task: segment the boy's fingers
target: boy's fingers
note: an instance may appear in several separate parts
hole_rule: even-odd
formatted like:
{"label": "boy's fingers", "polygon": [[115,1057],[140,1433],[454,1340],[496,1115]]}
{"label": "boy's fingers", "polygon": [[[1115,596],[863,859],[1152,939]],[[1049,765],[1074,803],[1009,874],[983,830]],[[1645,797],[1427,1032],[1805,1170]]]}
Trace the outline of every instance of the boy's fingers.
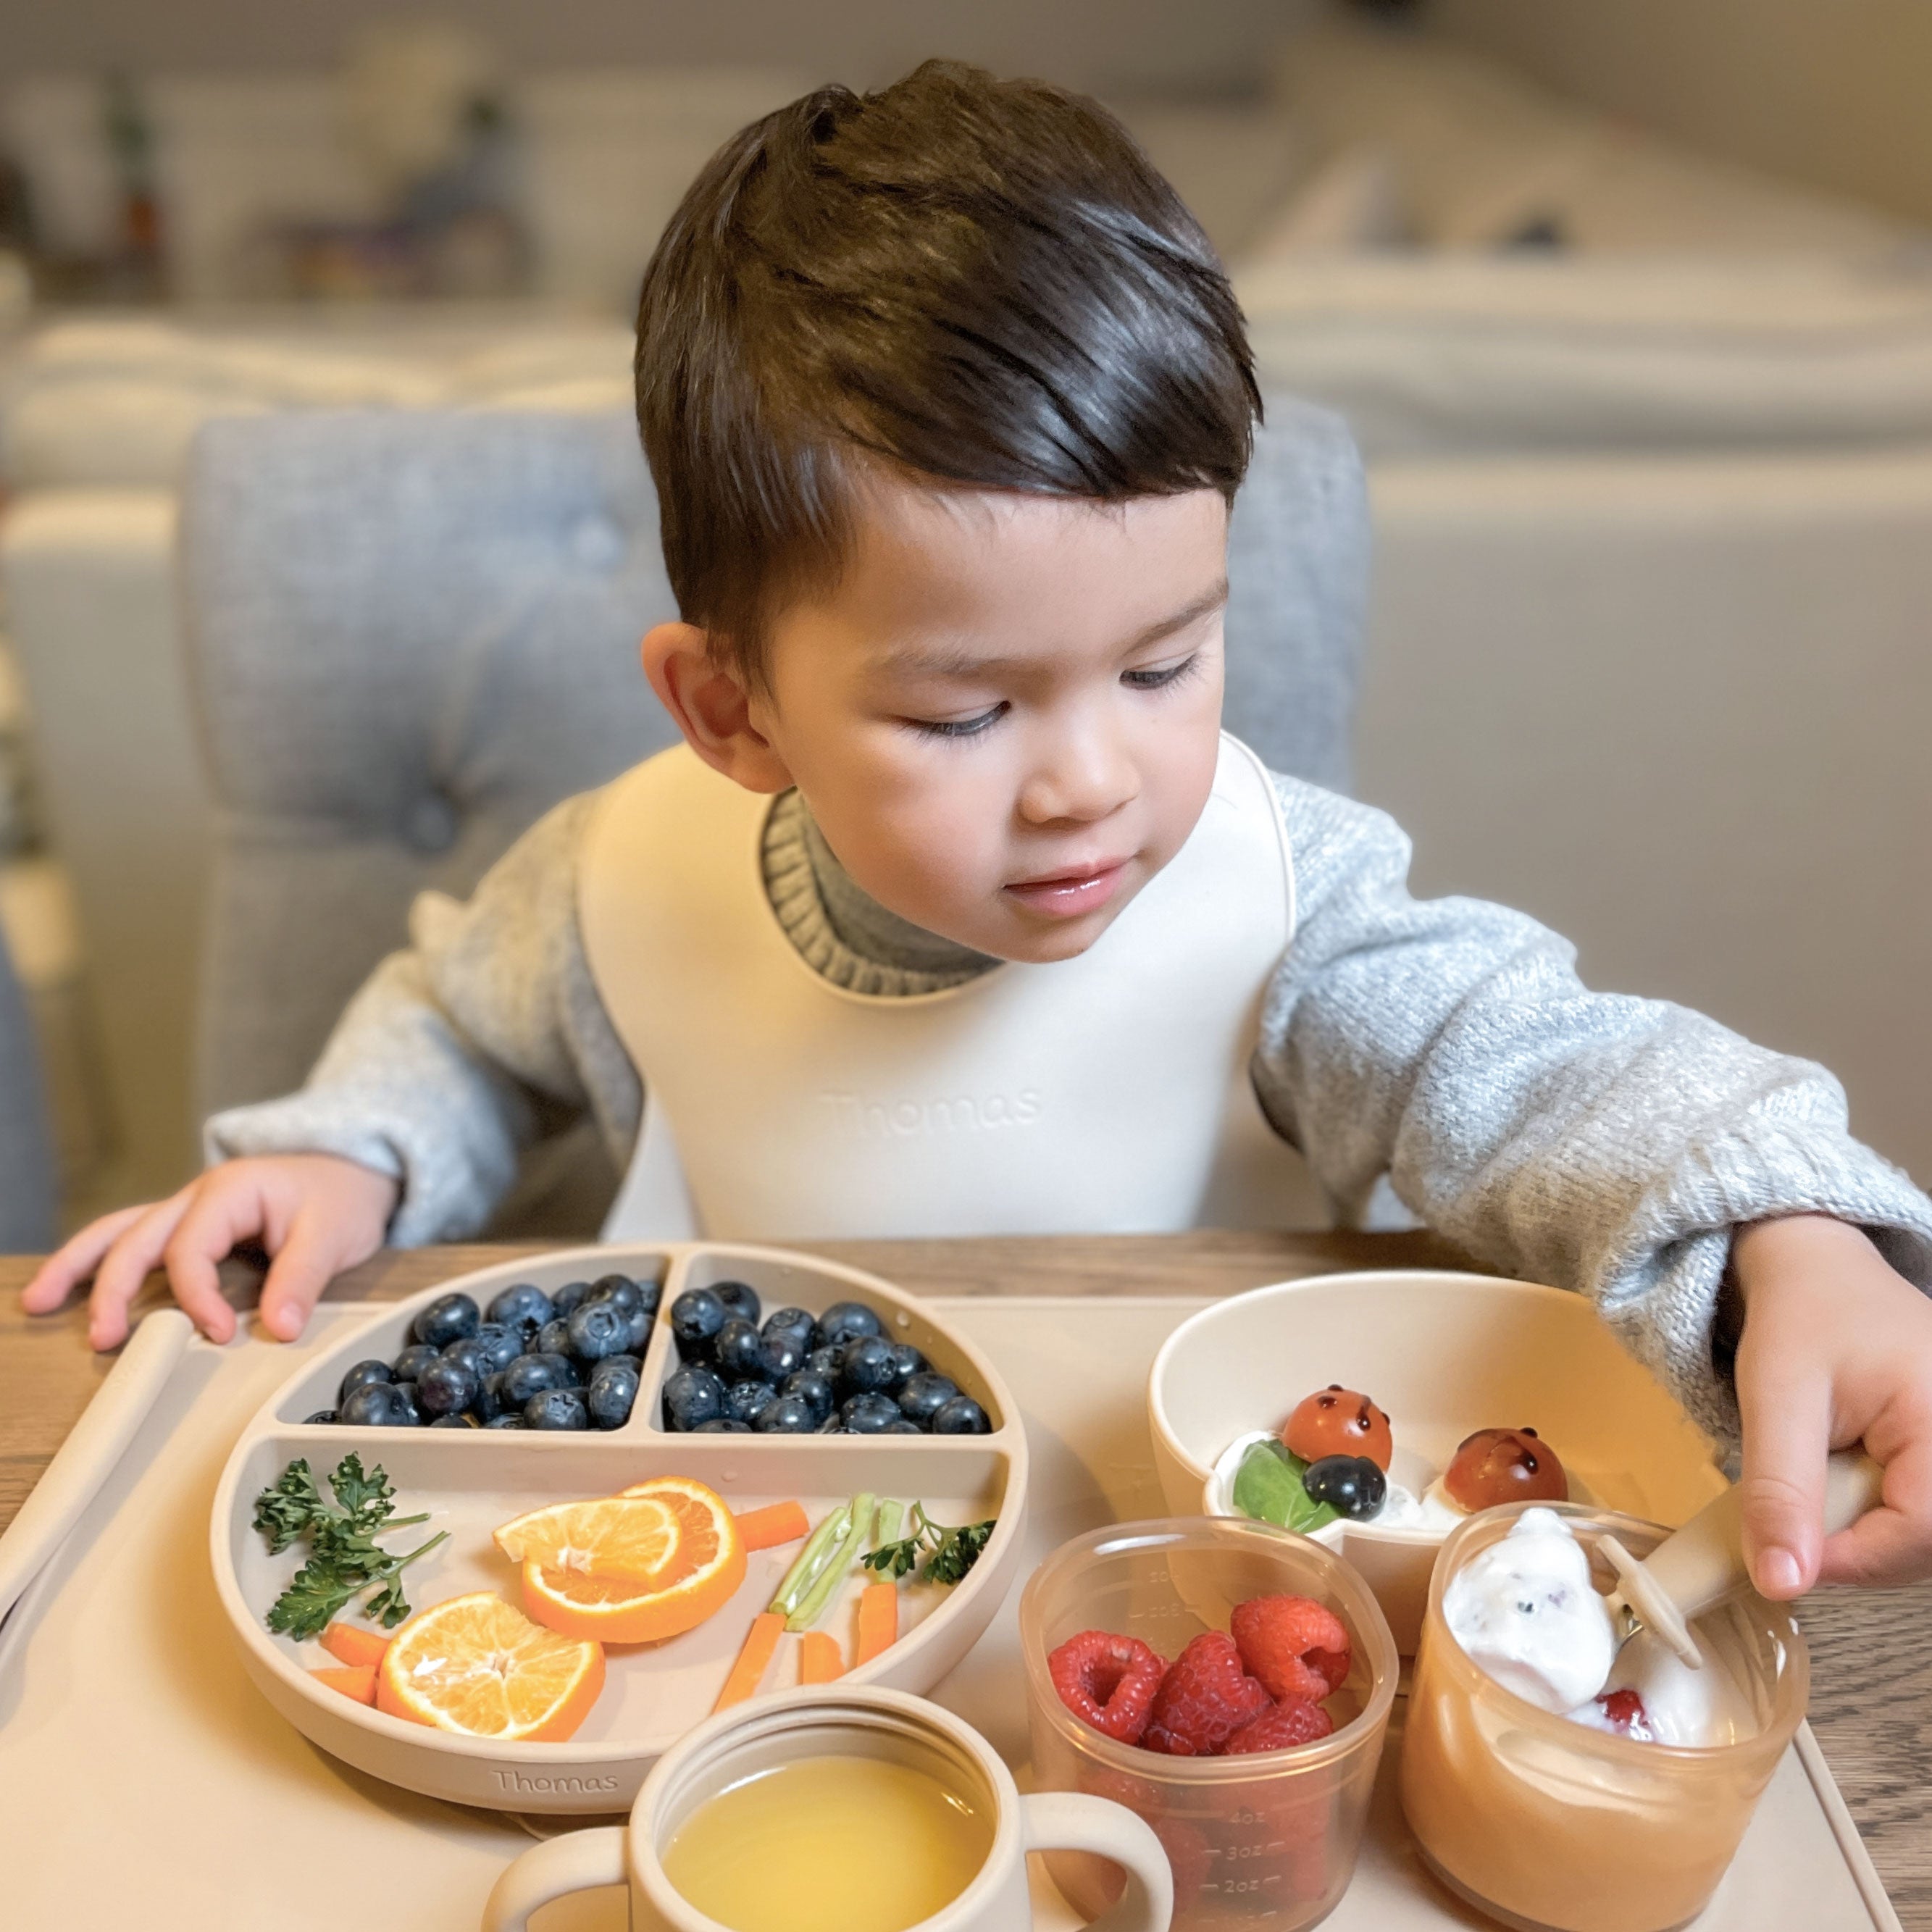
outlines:
{"label": "boy's fingers", "polygon": [[221,1291],[217,1264],[240,1241],[262,1233],[265,1216],[261,1194],[254,1186],[238,1184],[233,1174],[218,1171],[206,1178],[167,1243],[164,1257],[176,1298],[212,1340],[225,1343],[235,1333],[237,1319]]}
{"label": "boy's fingers", "polygon": [[299,1336],[326,1287],[342,1263],[335,1234],[326,1217],[308,1210],[300,1213],[270,1267],[260,1296],[260,1312],[264,1326],[278,1339],[291,1341]]}
{"label": "boy's fingers", "polygon": [[124,1232],[148,1211],[148,1204],[139,1204],[102,1216],[76,1233],[44,1262],[20,1296],[23,1307],[31,1313],[45,1313],[61,1306],[75,1286],[93,1273],[100,1260]]}
{"label": "boy's fingers", "polygon": [[[1748,1348],[1739,1351],[1736,1384],[1743,1426],[1742,1496],[1745,1551],[1753,1581],[1762,1595],[1784,1600],[1802,1594],[1815,1581],[1822,1544],[1826,1461],[1831,1447],[1831,1389],[1828,1380],[1804,1366],[1772,1376],[1758,1366],[1762,1357]],[[1804,1355],[1786,1348],[1775,1358],[1803,1365]]]}
{"label": "boy's fingers", "polygon": [[167,1200],[145,1209],[116,1239],[98,1268],[90,1298],[89,1341],[97,1351],[114,1348],[125,1340],[128,1330],[126,1312],[151,1270],[158,1264],[168,1240],[188,1207],[192,1190],[186,1190]]}
{"label": "boy's fingers", "polygon": [[1824,1546],[1820,1581],[1880,1588],[1894,1587],[1932,1579],[1932,1443],[1921,1436],[1904,1445],[1884,1468],[1883,1502],[1850,1528],[1829,1537]]}

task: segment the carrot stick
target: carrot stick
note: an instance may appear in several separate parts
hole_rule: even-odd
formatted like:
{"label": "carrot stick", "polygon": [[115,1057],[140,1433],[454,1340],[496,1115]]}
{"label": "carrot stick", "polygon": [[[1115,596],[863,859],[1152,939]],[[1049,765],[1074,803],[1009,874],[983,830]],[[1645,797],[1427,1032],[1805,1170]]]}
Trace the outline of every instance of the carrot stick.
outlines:
{"label": "carrot stick", "polygon": [[782,1615],[767,1611],[754,1617],[740,1654],[714,1706],[714,1712],[722,1711],[754,1696],[775,1654],[784,1622]]}
{"label": "carrot stick", "polygon": [[844,1662],[838,1642],[830,1633],[813,1630],[802,1634],[800,1681],[802,1684],[816,1684],[831,1682],[844,1675]]}
{"label": "carrot stick", "polygon": [[372,1664],[353,1666],[319,1669],[310,1672],[318,1682],[362,1704],[374,1706],[376,1697],[377,1669]]}
{"label": "carrot stick", "polygon": [[347,1667],[379,1666],[388,1646],[388,1638],[376,1632],[339,1622],[329,1623],[320,1639],[324,1648]]}
{"label": "carrot stick", "polygon": [[745,1550],[754,1551],[801,1540],[808,1533],[808,1521],[802,1506],[795,1500],[770,1504],[735,1516],[734,1520]]}
{"label": "carrot stick", "polygon": [[858,1610],[856,1647],[854,1667],[869,1661],[882,1653],[896,1641],[898,1633],[898,1588],[895,1582],[886,1581],[868,1584],[861,1594]]}

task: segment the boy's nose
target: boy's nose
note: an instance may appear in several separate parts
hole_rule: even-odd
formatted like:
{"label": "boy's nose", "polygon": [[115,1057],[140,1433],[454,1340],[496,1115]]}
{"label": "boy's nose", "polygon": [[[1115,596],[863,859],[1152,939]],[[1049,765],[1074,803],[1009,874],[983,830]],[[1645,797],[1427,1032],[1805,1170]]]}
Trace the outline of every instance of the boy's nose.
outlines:
{"label": "boy's nose", "polygon": [[1139,790],[1138,771],[1119,748],[1102,737],[1063,742],[1036,767],[1022,786],[1018,802],[1019,814],[1028,824],[1043,826],[1058,822],[1093,823],[1103,819],[1132,800]]}

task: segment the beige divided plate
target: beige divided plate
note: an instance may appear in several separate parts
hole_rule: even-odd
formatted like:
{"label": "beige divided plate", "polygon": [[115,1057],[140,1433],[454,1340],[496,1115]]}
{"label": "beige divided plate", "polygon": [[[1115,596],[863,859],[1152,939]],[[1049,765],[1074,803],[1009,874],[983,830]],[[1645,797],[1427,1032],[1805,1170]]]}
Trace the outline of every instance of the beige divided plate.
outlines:
{"label": "beige divided plate", "polygon": [[[490,1885],[530,1839],[519,1818],[425,1798],[364,1774],[310,1745],[259,1696],[226,1636],[206,1552],[212,1497],[237,1433],[296,1364],[331,1353],[365,1310],[326,1306],[302,1345],[191,1343],[155,1409],[60,1552],[0,1630],[0,1841],[6,1848],[3,1924],[100,1932],[343,1932],[346,1925],[475,1932]],[[1147,1372],[1159,1346],[1197,1300],[934,1300],[926,1310],[998,1366],[1023,1419],[1033,1457],[1022,1575],[1063,1540],[1106,1522],[1160,1514],[1162,1506],[1142,1407]],[[1899,1927],[1808,1730],[1800,1731],[1699,1932],[1899,1932]],[[1389,1752],[1354,1882],[1324,1932],[1436,1932],[1486,1924],[1435,1887],[1414,1858],[1396,1803]],[[932,1694],[976,1726],[1025,1778],[1028,1737],[1013,1591],[970,1654]],[[541,1916],[542,1932],[625,1932],[623,1896],[613,1888],[560,1903]],[[1070,1932],[1078,1923],[1036,1870],[1034,1932]],[[572,1820],[529,1821],[546,1834]]]}
{"label": "beige divided plate", "polygon": [[[429,1516],[394,1540],[404,1550],[442,1530],[449,1539],[404,1573],[412,1609],[482,1589],[520,1602],[518,1571],[494,1546],[491,1530],[516,1515],[553,1502],[605,1496],[657,1476],[685,1475],[710,1485],[737,1513],[787,1498],[801,1502],[812,1522],[860,1492],[924,1504],[934,1520],[957,1525],[998,1517],[998,1527],[966,1580],[955,1588],[910,1582],[901,1590],[901,1636],[883,1654],[850,1672],[852,1680],[924,1694],[949,1672],[978,1640],[1016,1578],[1024,1532],[1028,1448],[1010,1396],[980,1351],[902,1291],[860,1271],[776,1250],[698,1243],[665,1248],[578,1248],[453,1278],[360,1326],[292,1376],[242,1432],[214,1500],[211,1544],[215,1585],[250,1677],[274,1707],[317,1744],[364,1772],[427,1795],[510,1810],[574,1811],[627,1804],[658,1755],[711,1710],[748,1629],[799,1552],[796,1544],[751,1554],[746,1579],[728,1605],[692,1631],[658,1644],[608,1646],[606,1682],[592,1712],[567,1744],[505,1743],[446,1732],[362,1706],[319,1682],[312,1672],[336,1662],[320,1646],[272,1634],[264,1616],[302,1560],[299,1549],[273,1557],[252,1521],[255,1498],[298,1456],[323,1474],[350,1449],[386,1471],[400,1514]],[[614,1270],[662,1285],[632,1418],[617,1430],[577,1432],[308,1426],[302,1418],[334,1405],[341,1376],[356,1360],[398,1354],[417,1312],[440,1296],[460,1289],[483,1306],[512,1282],[531,1282],[548,1291]],[[750,1283],[769,1312],[795,1305],[817,1315],[839,1300],[861,1300],[982,1405],[994,1426],[983,1436],[673,1434],[661,1426],[660,1390],[677,1362],[668,1310],[684,1289],[728,1279]],[[819,1622],[851,1656],[860,1577],[855,1575]],[[782,1643],[765,1688],[796,1683],[799,1645]]]}

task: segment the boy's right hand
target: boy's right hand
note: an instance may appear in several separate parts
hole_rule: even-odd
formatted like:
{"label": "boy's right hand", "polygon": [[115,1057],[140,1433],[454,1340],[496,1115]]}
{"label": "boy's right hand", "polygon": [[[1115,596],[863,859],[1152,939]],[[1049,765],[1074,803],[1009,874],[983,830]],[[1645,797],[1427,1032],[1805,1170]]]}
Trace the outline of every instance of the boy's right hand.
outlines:
{"label": "boy's right hand", "polygon": [[46,1260],[22,1294],[28,1312],[47,1312],[61,1306],[73,1288],[92,1274],[88,1340],[96,1350],[116,1347],[128,1334],[128,1309],[150,1271],[164,1264],[176,1300],[211,1340],[224,1342],[236,1332],[236,1316],[220,1292],[216,1266],[240,1242],[258,1238],[273,1258],[260,1294],[260,1314],[268,1333],[286,1341],[297,1337],[332,1276],[366,1259],[381,1246],[400,1192],[395,1180],[338,1156],[303,1154],[233,1160],[209,1169],[166,1201],[122,1209],[90,1223]]}

